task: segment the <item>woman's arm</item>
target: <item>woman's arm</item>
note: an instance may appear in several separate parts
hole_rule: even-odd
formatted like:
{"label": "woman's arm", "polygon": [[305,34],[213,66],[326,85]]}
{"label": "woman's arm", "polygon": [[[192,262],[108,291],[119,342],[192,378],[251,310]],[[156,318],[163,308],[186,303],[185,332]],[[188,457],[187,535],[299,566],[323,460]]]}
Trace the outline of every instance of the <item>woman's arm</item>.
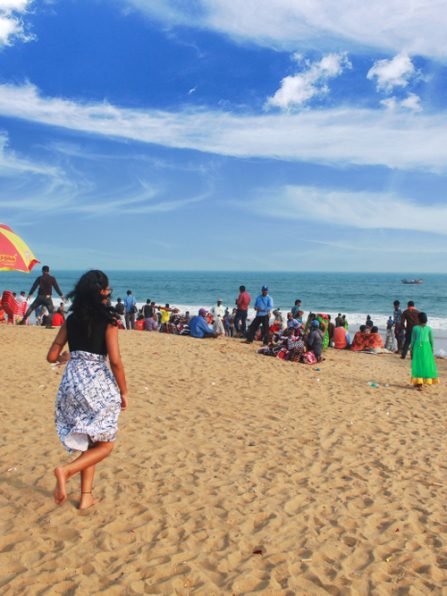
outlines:
{"label": "woman's arm", "polygon": [[107,351],[112,371],[120,391],[121,397],[121,406],[124,411],[128,404],[127,395],[127,387],[124,368],[119,350],[118,335],[118,327],[110,324],[107,327],[105,336]]}
{"label": "woman's arm", "polygon": [[432,349],[432,353],[434,350],[434,344],[432,330],[433,329],[429,328],[429,341]]}
{"label": "woman's arm", "polygon": [[65,351],[66,352],[61,353],[63,348],[67,341],[67,334],[66,323],[64,322],[59,331],[55,339],[51,345],[47,355],[47,361],[51,363],[64,363],[68,361],[70,357],[69,353]]}

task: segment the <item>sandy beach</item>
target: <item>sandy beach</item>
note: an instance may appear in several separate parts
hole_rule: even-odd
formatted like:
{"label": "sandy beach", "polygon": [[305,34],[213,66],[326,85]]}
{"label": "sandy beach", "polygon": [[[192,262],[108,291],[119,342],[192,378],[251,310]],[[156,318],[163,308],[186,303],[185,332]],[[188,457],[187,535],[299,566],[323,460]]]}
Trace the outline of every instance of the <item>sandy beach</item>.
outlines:
{"label": "sandy beach", "polygon": [[[77,478],[69,484],[70,498],[61,508],[53,504],[53,467],[69,458],[58,441],[53,422],[54,401],[63,368],[49,366],[44,357],[57,330],[1,325],[0,334],[2,358],[1,393],[0,512],[0,585],[3,594],[276,594],[440,594],[447,590],[447,471],[445,453],[447,361],[437,361],[442,384],[417,392],[410,385],[410,362],[393,355],[372,355],[328,350],[325,361],[317,366],[300,365],[257,355],[257,346],[230,339],[204,341],[158,333],[122,332],[119,338],[129,386],[130,409],[121,416],[118,443],[110,458],[98,466],[94,492],[103,502],[82,514],[76,509],[79,493]],[[378,388],[368,386],[368,380],[379,384]]]}

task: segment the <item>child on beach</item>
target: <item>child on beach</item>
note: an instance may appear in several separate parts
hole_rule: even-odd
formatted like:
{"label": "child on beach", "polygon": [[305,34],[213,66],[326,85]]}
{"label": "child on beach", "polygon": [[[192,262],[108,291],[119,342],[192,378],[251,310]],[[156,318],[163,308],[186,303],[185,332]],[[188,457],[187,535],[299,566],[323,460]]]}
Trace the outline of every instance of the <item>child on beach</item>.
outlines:
{"label": "child on beach", "polygon": [[[118,418],[121,411],[127,408],[127,390],[124,370],[118,346],[118,314],[107,304],[111,293],[106,274],[93,269],[82,276],[69,296],[72,300],[71,313],[60,329],[48,352],[47,359],[50,363],[67,363],[57,395],[56,410],[56,424],[59,437],[66,450],[83,452],[75,460],[55,468],[56,484],[54,495],[55,502],[60,505],[67,500],[66,483],[74,474],[81,473],[81,495],[79,509],[85,509],[97,503],[92,494],[95,465],[111,454],[118,427]],[[70,353],[62,352],[63,347],[68,342]],[[111,370],[105,362],[108,356]]]}

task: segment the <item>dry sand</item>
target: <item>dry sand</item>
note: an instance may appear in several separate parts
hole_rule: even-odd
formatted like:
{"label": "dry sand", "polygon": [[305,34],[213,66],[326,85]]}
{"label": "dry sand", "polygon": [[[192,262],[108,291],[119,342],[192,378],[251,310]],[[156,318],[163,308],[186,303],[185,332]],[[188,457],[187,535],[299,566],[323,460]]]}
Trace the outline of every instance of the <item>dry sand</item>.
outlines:
{"label": "dry sand", "polygon": [[[61,371],[45,363],[46,353],[56,330],[2,325],[0,329],[1,354],[0,569],[2,594],[254,594],[447,594],[447,482],[445,448],[447,392],[443,384],[418,393],[409,386],[410,363],[390,354],[378,356],[329,351],[318,369],[257,355],[256,346],[229,339],[203,340],[145,332],[122,332],[119,336],[129,384],[130,409],[121,416],[118,443],[110,458],[98,466],[94,492],[104,501],[83,514],[76,509],[79,493],[77,478],[69,482],[70,499],[60,508],[53,503],[53,467],[69,458],[58,441],[53,424],[53,406]],[[441,381],[447,378],[446,361],[438,362]],[[367,386],[369,379],[380,383],[379,389]]]}

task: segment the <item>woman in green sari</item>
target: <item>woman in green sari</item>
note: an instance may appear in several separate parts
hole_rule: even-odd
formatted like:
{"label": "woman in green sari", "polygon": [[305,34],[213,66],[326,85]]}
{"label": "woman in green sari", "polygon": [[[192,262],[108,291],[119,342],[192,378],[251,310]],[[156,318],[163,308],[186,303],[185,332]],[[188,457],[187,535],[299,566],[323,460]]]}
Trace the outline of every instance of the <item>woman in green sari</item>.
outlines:
{"label": "woman in green sari", "polygon": [[411,338],[412,372],[412,382],[418,390],[422,390],[424,383],[429,385],[439,383],[437,369],[433,353],[433,344],[432,329],[427,324],[427,315],[422,312],[418,313],[419,324],[413,327]]}

